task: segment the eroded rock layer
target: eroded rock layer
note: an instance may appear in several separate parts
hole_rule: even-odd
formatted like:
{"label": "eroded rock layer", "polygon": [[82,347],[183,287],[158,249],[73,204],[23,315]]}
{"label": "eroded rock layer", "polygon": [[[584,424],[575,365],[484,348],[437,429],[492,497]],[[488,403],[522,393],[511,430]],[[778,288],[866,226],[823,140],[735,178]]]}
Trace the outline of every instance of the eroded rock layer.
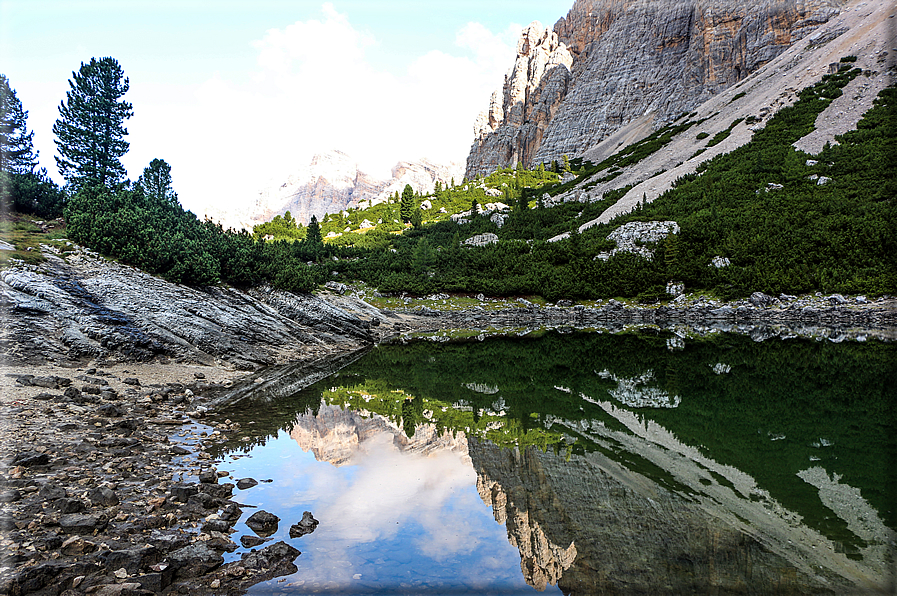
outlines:
{"label": "eroded rock layer", "polygon": [[247,292],[224,286],[195,288],[174,284],[123,265],[103,260],[94,254],[80,248],[66,259],[47,254],[48,261],[38,266],[12,268],[0,272],[0,311],[4,334],[0,335],[0,359],[12,364],[73,363],[91,359],[130,360],[174,360],[210,364],[222,361],[243,369],[354,349],[370,340],[369,324],[311,295],[297,295],[265,287],[255,288]]}
{"label": "eroded rock layer", "polygon": [[740,3],[716,0],[576,0],[567,17],[559,20],[552,31],[544,31],[537,22],[523,30],[515,63],[507,76],[501,93],[496,92],[490,105],[475,123],[475,138],[467,162],[466,177],[471,178],[520,161],[528,166],[583,153],[619,128],[647,114],[653,115],[652,127],[657,128],[687,112],[749,75],[839,13],[840,0],[774,0],[761,3]]}

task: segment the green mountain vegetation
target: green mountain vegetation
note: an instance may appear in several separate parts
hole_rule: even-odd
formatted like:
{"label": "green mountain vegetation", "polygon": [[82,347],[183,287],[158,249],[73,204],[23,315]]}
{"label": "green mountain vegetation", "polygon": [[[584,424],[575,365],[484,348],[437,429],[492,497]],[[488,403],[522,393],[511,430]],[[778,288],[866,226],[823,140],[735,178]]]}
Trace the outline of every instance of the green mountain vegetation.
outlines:
{"label": "green mountain vegetation", "polygon": [[[342,259],[329,265],[343,279],[362,280],[386,292],[430,293],[439,291],[501,295],[540,295],[550,300],[561,298],[638,297],[647,302],[664,297],[666,281],[673,280],[732,299],[758,290],[773,294],[818,291],[881,295],[897,289],[897,232],[894,201],[897,166],[891,156],[897,154],[897,106],[894,88],[885,89],[855,131],[842,136],[816,157],[797,150],[791,144],[812,131],[816,117],[860,71],[845,62],[840,70],[801,92],[799,102],[778,112],[745,146],[706,162],[652,203],[558,243],[545,241],[594,218],[626,193],[626,187],[605,194],[600,201],[588,204],[571,203],[545,208],[539,197],[556,195],[582,183],[597,184],[596,173],[607,172],[599,182],[611,181],[623,168],[657,151],[676,135],[701,122],[688,120],[664,128],[597,164],[573,160],[568,164],[576,178],[563,182],[543,166],[534,171],[506,168],[482,179],[431,194],[433,208],[425,211],[423,225],[395,234],[403,229],[397,202],[325,217],[321,231],[332,236],[327,246],[365,249],[363,258]],[[621,224],[638,220],[675,220],[681,232],[657,243],[653,260],[623,253],[606,261],[594,259],[598,253],[614,247],[606,236]],[[501,228],[484,216],[466,217],[459,226],[448,215],[470,209],[470,204],[487,202],[486,189],[502,189],[504,202],[514,207]],[[496,233],[500,242],[484,247],[461,247],[460,241],[484,232]],[[726,256],[733,265],[719,269],[709,266],[714,256]],[[741,119],[708,141],[707,147],[722,141]],[[358,230],[362,220],[379,223]],[[441,205],[447,213],[434,214]]]}
{"label": "green mountain vegetation", "polygon": [[[70,238],[122,261],[180,283],[251,285],[262,283],[293,291],[308,291],[331,279],[363,281],[383,292],[403,292],[420,295],[438,292],[541,296],[549,300],[636,297],[647,303],[664,298],[667,281],[683,281],[686,287],[732,298],[760,290],[768,293],[821,291],[878,295],[897,291],[897,244],[894,197],[897,192],[897,88],[886,88],[857,127],[815,157],[796,150],[791,144],[811,131],[816,117],[860,71],[845,60],[840,71],[803,90],[795,104],[777,112],[746,146],[708,161],[653,202],[579,235],[577,226],[596,217],[628,192],[626,186],[604,194],[600,201],[546,206],[543,200],[583,183],[590,185],[613,180],[622,169],[659,150],[675,136],[700,123],[686,116],[596,165],[576,159],[526,168],[504,168],[484,178],[438,188],[422,197],[409,188],[384,203],[329,215],[305,227],[287,213],[248,232],[229,230],[182,209],[171,186],[170,167],[161,159],[154,160],[136,183],[121,179],[120,156],[126,148],[124,123],[132,107],[121,98],[129,84],[117,62],[106,58],[83,65],[75,75],[55,129],[62,159],[58,167],[70,179],[63,192],[39,172],[6,172],[3,197],[17,209],[52,216],[63,206]],[[653,259],[622,252],[604,261],[596,255],[615,246],[606,236],[621,224],[638,220],[675,220],[681,231],[655,244]],[[93,117],[110,122],[109,143],[94,142],[86,125]],[[478,209],[491,201],[511,206],[501,227]],[[462,241],[482,233],[495,233],[499,242],[479,247],[465,246]],[[13,140],[30,139],[21,117],[15,116]],[[718,269],[709,265],[714,256],[728,257],[732,266]],[[706,144],[718,142],[738,124],[738,120]],[[547,239],[571,231],[569,239],[550,243]],[[109,101],[90,101],[91,92]],[[450,216],[467,213],[456,223]]]}

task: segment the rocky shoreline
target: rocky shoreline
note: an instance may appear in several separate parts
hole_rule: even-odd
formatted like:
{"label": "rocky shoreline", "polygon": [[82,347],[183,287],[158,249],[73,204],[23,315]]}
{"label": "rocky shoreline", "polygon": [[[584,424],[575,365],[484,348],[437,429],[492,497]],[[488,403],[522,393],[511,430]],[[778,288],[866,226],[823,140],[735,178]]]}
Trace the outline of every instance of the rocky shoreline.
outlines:
{"label": "rocky shoreline", "polygon": [[[241,431],[238,424],[221,423],[214,428],[195,422],[203,416],[205,395],[231,387],[233,371],[206,367],[153,367],[146,365],[116,366],[107,370],[92,368],[70,370],[44,366],[34,376],[4,367],[1,381],[2,459],[6,464],[0,474],[0,531],[0,593],[7,594],[241,594],[253,584],[296,571],[293,561],[301,552],[283,542],[263,546],[265,532],[240,538],[243,545],[262,546],[225,565],[223,553],[237,550],[230,532],[242,515],[254,513],[240,502],[240,489],[250,490],[255,481],[230,479],[227,472],[213,467],[202,445]],[[170,380],[180,374],[184,382]]]}
{"label": "rocky shoreline", "polygon": [[756,292],[749,299],[727,302],[712,299],[684,297],[667,305],[648,306],[624,303],[613,299],[591,304],[577,304],[563,300],[554,305],[541,306],[524,299],[511,300],[480,297],[480,305],[460,310],[450,310],[428,305],[420,305],[395,311],[405,317],[426,317],[430,322],[406,319],[404,326],[420,330],[459,328],[472,329],[503,328],[558,328],[599,329],[613,333],[631,327],[649,326],[663,328],[678,334],[703,334],[711,330],[745,334],[759,340],[775,337],[809,337],[834,341],[878,339],[884,341],[897,341],[897,300],[887,297],[871,300],[861,297],[846,298],[840,295],[791,296],[783,295],[777,298]]}

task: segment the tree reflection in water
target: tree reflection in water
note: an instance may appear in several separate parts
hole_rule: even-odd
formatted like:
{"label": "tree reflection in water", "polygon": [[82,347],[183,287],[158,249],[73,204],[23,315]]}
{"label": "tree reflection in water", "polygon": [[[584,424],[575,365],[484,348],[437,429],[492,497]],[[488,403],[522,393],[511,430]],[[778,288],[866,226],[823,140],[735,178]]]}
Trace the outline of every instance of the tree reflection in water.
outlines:
{"label": "tree reflection in water", "polygon": [[[437,344],[422,342],[377,348],[334,375],[276,403],[276,414],[263,419],[246,403],[220,416],[253,418],[258,444],[321,413],[322,403],[357,412],[355,416],[388,425],[399,443],[463,439],[477,475],[477,490],[520,553],[525,579],[538,589],[553,583],[572,593],[681,593],[685,591],[834,593],[885,586],[890,578],[895,519],[891,465],[895,449],[892,387],[897,386],[894,346],[878,342],[837,344],[799,340],[755,342],[746,337],[720,334],[687,341],[682,349],[669,349],[668,335],[645,331],[618,335],[548,333],[537,337]],[[225,451],[247,448],[231,443]]]}

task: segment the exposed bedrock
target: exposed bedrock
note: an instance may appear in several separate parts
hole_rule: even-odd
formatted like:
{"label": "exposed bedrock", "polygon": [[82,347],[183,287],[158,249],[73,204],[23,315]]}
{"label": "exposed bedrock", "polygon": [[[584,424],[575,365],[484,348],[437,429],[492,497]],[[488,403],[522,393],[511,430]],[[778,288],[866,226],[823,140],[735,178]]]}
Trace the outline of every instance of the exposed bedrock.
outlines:
{"label": "exposed bedrock", "polygon": [[466,177],[471,178],[520,161],[527,166],[584,153],[611,133],[648,113],[653,115],[652,127],[658,128],[748,76],[834,16],[843,2],[836,0],[782,0],[759,3],[742,3],[714,0],[577,0],[567,15],[556,23],[553,31],[544,31],[537,22],[523,30],[515,63],[505,79],[503,89],[495,93],[488,109],[475,123],[475,139],[467,160]]}
{"label": "exposed bedrock", "polygon": [[88,359],[132,360],[171,359],[209,364],[222,361],[244,369],[355,348],[370,340],[369,324],[311,295],[298,295],[262,287],[247,292],[224,286],[195,288],[174,284],[131,268],[83,253],[63,259],[55,256],[39,267],[9,269],[0,272],[0,294],[4,333],[0,354],[9,363],[73,362]]}

